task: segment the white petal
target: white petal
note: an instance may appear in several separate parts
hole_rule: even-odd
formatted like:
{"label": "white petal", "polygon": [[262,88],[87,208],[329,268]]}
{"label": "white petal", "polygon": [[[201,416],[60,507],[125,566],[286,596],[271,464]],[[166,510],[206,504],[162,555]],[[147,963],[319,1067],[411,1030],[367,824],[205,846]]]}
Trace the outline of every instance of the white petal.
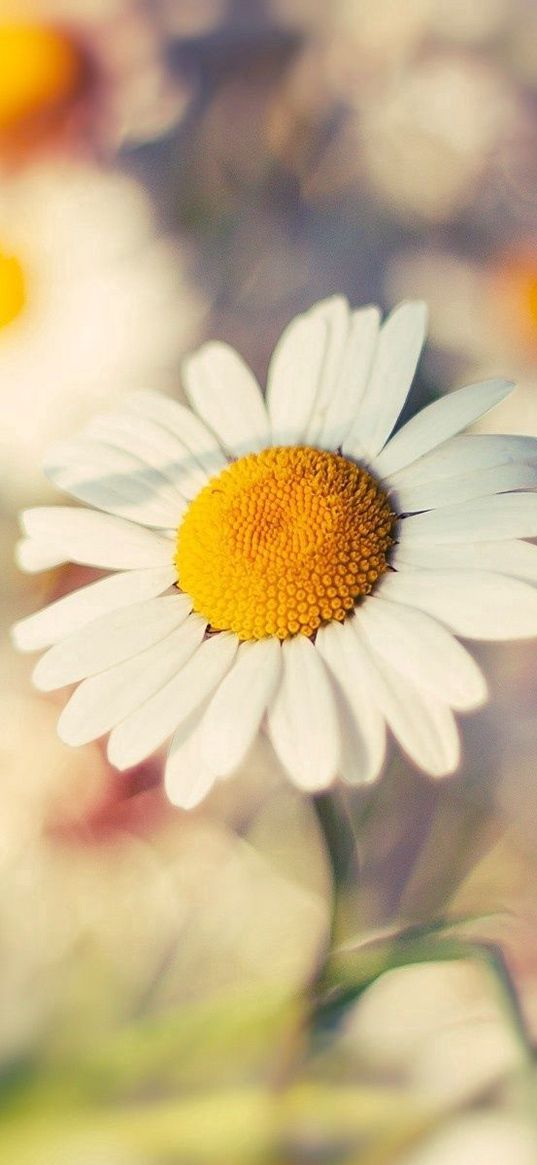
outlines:
{"label": "white petal", "polygon": [[479,471],[506,464],[523,464],[536,466],[537,462],[537,438],[508,435],[483,434],[458,434],[412,462],[397,472],[384,478],[384,484],[397,489],[412,487]]}
{"label": "white petal", "polygon": [[205,620],[193,615],[169,635],[138,655],[83,681],[76,689],[62,712],[58,726],[59,737],[67,744],[79,746],[99,737],[113,728],[162,688],[187,661],[201,643],[205,630]]}
{"label": "white petal", "polygon": [[267,385],[267,406],[271,425],[273,445],[291,445],[303,443],[320,386],[328,334],[323,302],[310,312],[297,317],[287,326],[275,347],[268,370]]}
{"label": "white petal", "polygon": [[340,756],[340,741],[335,702],[325,667],[319,654],[309,639],[301,634],[282,643],[283,670],[280,684],[268,710],[268,729],[273,746],[282,764],[299,787],[309,791],[319,790],[330,784],[337,774]]}
{"label": "white petal", "polygon": [[398,538],[402,545],[434,545],[454,542],[484,540],[503,540],[507,538],[523,538],[537,536],[537,494],[517,493],[489,497],[466,503],[460,503],[408,517],[400,522]]}
{"label": "white petal", "polygon": [[53,568],[66,562],[66,554],[58,551],[47,542],[43,542],[29,538],[25,538],[18,541],[15,547],[15,560],[21,570],[30,573],[35,573]]}
{"label": "white petal", "polygon": [[392,475],[461,431],[504,399],[513,390],[513,384],[503,379],[494,379],[464,387],[431,403],[405,424],[372,462],[372,467],[379,476],[384,477]]}
{"label": "white petal", "polygon": [[325,449],[336,449],[340,447],[355,421],[371,370],[379,333],[380,312],[377,307],[371,306],[352,313],[350,327],[339,374],[335,383],[332,396],[327,405],[324,422],[320,431],[316,444]]}
{"label": "white petal", "polygon": [[333,622],[319,629],[315,644],[331,673],[338,695],[338,710],[343,721],[343,738],[345,745],[341,761],[341,771],[344,778],[352,783],[370,782],[376,779],[384,762],[386,742],[385,724],[377,706],[372,698],[369,686],[369,675],[363,653],[357,649],[355,638],[346,620],[344,624]]}
{"label": "white petal", "polygon": [[428,483],[406,486],[397,486],[392,496],[399,513],[410,513],[455,504],[519,489],[531,489],[537,485],[537,467],[521,464],[506,464],[452,477],[433,480]]}
{"label": "white petal", "polygon": [[269,422],[261,392],[254,375],[237,353],[228,344],[213,342],[204,345],[183,363],[183,372],[185,391],[192,406],[214,432],[225,448],[232,454],[238,456],[261,449],[270,443]]}
{"label": "white petal", "polygon": [[319,444],[329,406],[334,397],[335,390],[341,370],[350,328],[350,312],[347,300],[341,296],[335,296],[324,301],[314,309],[318,318],[322,318],[326,325],[326,342],[322,368],[319,383],[319,387],[305,435],[305,443],[314,446]]}
{"label": "white petal", "polygon": [[342,446],[344,454],[352,457],[369,459],[375,457],[388,438],[394,427],[408,395],[425,338],[427,322],[427,312],[424,304],[418,301],[401,303],[390,315],[382,326],[368,384],[355,421]]}
{"label": "white petal", "polygon": [[419,567],[423,569],[462,570],[473,569],[509,575],[537,583],[537,546],[521,541],[510,541],[480,542],[469,542],[458,544],[435,545],[433,554],[429,545],[406,546],[396,545],[392,551],[391,560],[393,566],[399,570],[405,567]]}
{"label": "white petal", "polygon": [[175,567],[159,567],[157,568],[116,574],[78,589],[15,624],[12,631],[15,644],[19,650],[28,651],[39,650],[59,641],[78,630],[86,624],[104,614],[159,595],[176,581]]}
{"label": "white petal", "polygon": [[46,475],[56,486],[79,500],[123,518],[147,525],[164,528],[176,526],[186,504],[159,472],[123,450],[115,449],[90,440],[81,438],[53,446],[43,464]]}
{"label": "white petal", "polygon": [[123,404],[126,409],[142,416],[147,417],[178,437],[187,447],[207,474],[211,476],[219,472],[227,466],[228,460],[215,436],[199,417],[189,408],[159,393],[148,391],[140,391],[127,398]]}
{"label": "white petal", "polygon": [[352,629],[360,649],[365,655],[368,662],[371,691],[388,725],[401,746],[417,766],[432,776],[444,776],[456,771],[460,758],[460,742],[453,714],[446,706],[427,693],[423,693],[406,678],[402,678],[386,663],[371,652],[367,646],[356,621],[352,620],[348,624]]}
{"label": "white petal", "polygon": [[108,756],[111,764],[122,770],[139,763],[161,746],[164,742],[203,702],[215,689],[231,665],[239,644],[237,637],[227,633],[219,633],[207,639],[186,664],[167,684],[136,712],[129,716],[112,731],[108,747]]}
{"label": "white petal", "polygon": [[123,450],[137,457],[145,466],[157,471],[172,490],[173,498],[178,492],[183,499],[191,499],[207,484],[208,476],[185,445],[177,437],[150,420],[125,411],[121,413],[102,414],[94,418],[84,431],[85,436]]}
{"label": "white petal", "polygon": [[372,651],[420,689],[430,692],[440,703],[444,702],[456,709],[471,709],[482,705],[488,695],[485,680],[474,659],[442,625],[421,610],[386,601],[381,597],[371,597],[358,608],[355,617]]}
{"label": "white petal", "polygon": [[61,557],[58,561],[69,561],[105,569],[141,569],[146,567],[169,566],[173,559],[174,547],[171,541],[137,525],[116,517],[86,509],[59,506],[51,507],[42,506],[24,511],[21,520],[24,532],[31,538],[56,550]]}
{"label": "white petal", "polygon": [[85,677],[107,669],[124,660],[132,657],[165,637],[185,620],[191,610],[192,604],[187,595],[177,594],[149,600],[118,611],[113,611],[87,624],[68,638],[49,649],[36,666],[33,676],[34,683],[41,690],[49,691],[76,682]]}
{"label": "white petal", "polygon": [[201,746],[200,715],[196,712],[178,727],[172,739],[165,768],[165,791],[171,803],[183,809],[191,809],[198,805],[209,793],[215,782],[215,775],[202,756]]}
{"label": "white petal", "polygon": [[232,667],[216,691],[203,720],[201,730],[203,758],[213,773],[220,777],[227,777],[242,763],[257,734],[263,717],[274,692],[280,675],[282,650],[280,642],[275,639],[266,639],[255,643],[247,642],[241,644]]}
{"label": "white petal", "polygon": [[444,571],[435,569],[422,571],[405,569],[383,575],[381,587],[382,598],[419,608],[444,623],[459,635],[472,639],[508,640],[514,638],[529,638],[537,635],[537,590],[522,581],[483,571]]}

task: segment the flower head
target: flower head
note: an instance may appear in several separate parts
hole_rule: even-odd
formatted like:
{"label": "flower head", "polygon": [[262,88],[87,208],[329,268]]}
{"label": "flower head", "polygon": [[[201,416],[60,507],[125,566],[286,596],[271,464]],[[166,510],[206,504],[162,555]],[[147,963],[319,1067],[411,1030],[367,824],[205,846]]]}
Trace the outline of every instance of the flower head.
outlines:
{"label": "flower head", "polygon": [[24,160],[43,148],[90,148],[92,152],[118,147],[124,140],[143,141],[162,136],[181,118],[193,95],[192,78],[172,76],[166,62],[167,19],[157,3],[152,14],[135,0],[118,0],[113,5],[96,0],[82,0],[76,6],[65,0],[0,0],[0,157],[10,162]]}
{"label": "flower head", "polygon": [[118,401],[121,395],[149,382],[165,388],[176,380],[176,362],[195,337],[206,306],[188,277],[186,250],[180,255],[175,241],[159,235],[151,207],[141,186],[126,175],[107,173],[89,165],[32,168],[0,187],[0,483],[17,505],[39,494],[43,481],[39,466],[45,449],[80,425],[98,408]]}
{"label": "flower head", "polygon": [[537,534],[537,443],[531,438],[463,435],[461,431],[504,398],[512,386],[501,379],[474,384],[429,405],[395,432],[423,343],[426,313],[421,303],[404,303],[382,324],[374,306],[352,312],[343,298],[334,296],[297,318],[280,338],[269,366],[266,402],[252,373],[230,346],[209,342],[185,362],[184,381],[190,409],[152,392],[137,392],[117,412],[97,417],[77,439],[50,452],[45,469],[55,484],[92,508],[44,507],[25,512],[19,560],[32,570],[69,560],[116,572],[18,623],[14,636],[22,649],[48,648],[33,676],[43,690],[79,683],[61,715],[59,731],[66,743],[81,744],[109,732],[108,756],[120,770],[140,762],[172,736],[165,772],[170,799],[187,808],[201,800],[215,782],[238,769],[260,731],[266,731],[283,766],[298,787],[316,792],[340,776],[354,784],[376,779],[385,758],[387,727],[419,768],[436,777],[455,771],[459,761],[459,738],[452,710],[475,709],[486,699],[485,680],[472,657],[455,637],[503,639],[537,634],[536,549],[524,540]]}

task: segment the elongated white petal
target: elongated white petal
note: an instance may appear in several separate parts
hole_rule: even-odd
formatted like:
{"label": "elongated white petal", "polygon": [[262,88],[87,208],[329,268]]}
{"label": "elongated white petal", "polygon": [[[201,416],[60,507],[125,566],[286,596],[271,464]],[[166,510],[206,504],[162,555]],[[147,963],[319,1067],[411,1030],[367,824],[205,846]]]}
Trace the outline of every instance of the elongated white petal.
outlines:
{"label": "elongated white petal", "polygon": [[49,649],[36,666],[33,677],[35,685],[42,690],[52,690],[76,682],[85,677],[107,669],[124,660],[132,657],[166,636],[184,621],[193,607],[187,595],[176,594],[149,600],[118,611],[113,611],[87,624],[75,633]]}
{"label": "elongated white petal", "polygon": [[340,741],[335,702],[327,672],[320,656],[309,639],[300,635],[283,642],[282,649],[283,670],[280,683],[268,710],[268,729],[273,746],[282,764],[299,787],[309,791],[319,790],[330,784],[337,774],[340,756]]}
{"label": "elongated white petal", "polygon": [[340,370],[333,389],[332,395],[327,404],[324,420],[315,444],[322,448],[335,450],[341,446],[355,421],[369,378],[379,335],[380,311],[376,306],[370,306],[352,313],[351,320]]}
{"label": "elongated white petal", "polygon": [[514,387],[512,383],[503,379],[493,379],[464,387],[432,403],[423,409],[400,429],[371,463],[374,470],[380,477],[389,477],[464,429],[491,409],[508,395]]}
{"label": "elongated white petal", "polygon": [[537,494],[515,493],[485,498],[466,503],[459,503],[405,518],[399,525],[399,540],[402,545],[437,544],[480,540],[489,541],[537,536]]}
{"label": "elongated white petal", "polygon": [[49,543],[30,538],[24,538],[17,542],[15,548],[15,560],[20,569],[28,573],[36,573],[53,568],[66,562],[66,555]]}
{"label": "elongated white petal", "polygon": [[191,499],[207,484],[208,475],[195,459],[184,443],[178,438],[151,420],[126,412],[98,415],[84,430],[86,436],[126,451],[138,457],[144,465],[158,472],[171,488],[174,498],[178,492],[182,499]]}
{"label": "elongated white petal", "polygon": [[136,656],[85,680],[79,685],[64,708],[58,724],[58,733],[65,743],[78,746],[98,738],[113,728],[162,688],[187,661],[201,643],[205,632],[206,621],[192,614],[172,633]]}
{"label": "elongated white petal", "polygon": [[333,622],[319,629],[315,644],[330,671],[338,696],[338,710],[342,724],[344,746],[341,759],[341,772],[343,777],[351,783],[361,783],[373,781],[378,776],[384,762],[386,742],[385,723],[377,705],[371,696],[368,669],[365,665],[364,655],[356,646],[356,641],[347,621],[343,624]]}
{"label": "elongated white petal", "polygon": [[216,691],[203,720],[201,730],[203,758],[213,773],[220,777],[228,776],[242,763],[256,736],[279,679],[281,667],[281,645],[276,639],[266,639],[258,642],[248,642],[241,644],[232,667]]}
{"label": "elongated white petal", "polygon": [[175,527],[186,505],[159,472],[128,453],[85,438],[79,438],[56,446],[49,451],[44,466],[45,474],[58,488],[82,501],[114,515],[147,525],[163,528]]}
{"label": "elongated white petal", "polygon": [[175,676],[136,712],[128,716],[111,734],[108,747],[108,756],[111,763],[122,770],[139,763],[161,746],[168,737],[210,696],[231,666],[239,644],[237,637],[227,633],[219,633],[207,639]]}
{"label": "elongated white petal", "polygon": [[507,464],[469,473],[464,473],[452,478],[443,478],[412,486],[401,486],[396,489],[394,495],[399,513],[409,513],[442,507],[516,490],[534,488],[537,484],[537,467],[524,464],[512,465]]}
{"label": "elongated white petal", "polygon": [[74,591],[15,624],[12,631],[15,644],[19,650],[28,651],[40,650],[72,634],[89,622],[107,613],[159,595],[175,582],[176,572],[174,567],[160,567],[116,574]]}
{"label": "elongated white petal", "polygon": [[535,466],[537,462],[537,438],[522,436],[487,434],[458,434],[384,479],[384,484],[391,488],[411,488],[446,479],[452,480],[459,476],[504,465],[523,464]]}
{"label": "elongated white petal", "polygon": [[371,650],[398,672],[422,690],[429,692],[440,702],[460,710],[476,708],[486,700],[487,688],[483,675],[473,658],[451,634],[437,621],[422,611],[384,600],[382,597],[372,597],[357,610],[355,616]]}
{"label": "elongated white petal", "polygon": [[467,638],[479,640],[507,640],[515,638],[529,638],[537,635],[537,590],[520,580],[481,571],[445,571],[434,569],[424,571],[404,569],[384,575],[382,582],[382,598],[416,607],[438,619],[457,634]]}
{"label": "elongated white petal", "polygon": [[398,545],[394,547],[391,558],[392,564],[396,569],[401,570],[405,567],[417,567],[421,569],[463,570],[467,571],[472,569],[509,575],[537,583],[537,546],[521,541],[513,540],[509,541],[452,543],[443,545],[435,545],[433,554],[429,545],[405,546]]}
{"label": "elongated white petal", "polygon": [[196,353],[185,361],[183,371],[185,391],[192,406],[214,432],[224,447],[232,454],[238,456],[261,449],[270,443],[269,422],[261,392],[254,375],[241,358],[231,347],[223,343],[216,342],[206,344]]}
{"label": "elongated white petal", "polygon": [[428,693],[424,693],[412,684],[407,677],[402,678],[383,660],[371,652],[357,622],[352,620],[349,625],[367,661],[371,691],[389,727],[403,749],[419,768],[432,776],[441,777],[454,772],[460,760],[460,742],[454,717],[449,708]]}
{"label": "elongated white petal", "polygon": [[324,305],[318,305],[317,309],[298,317],[287,326],[275,347],[269,366],[267,381],[267,406],[270,419],[273,445],[291,445],[303,443],[320,386],[328,334],[327,324],[323,314]]}
{"label": "elongated white petal", "polygon": [[62,556],[58,561],[68,561],[105,569],[141,569],[146,567],[169,566],[173,559],[174,544],[168,539],[120,518],[86,509],[59,506],[53,507],[42,506],[24,511],[21,520],[24,532],[32,539],[51,546]]}
{"label": "elongated white petal", "polygon": [[317,313],[326,323],[326,343],[318,390],[305,435],[305,443],[314,446],[319,445],[328,409],[334,398],[334,394],[341,370],[350,328],[350,312],[347,300],[341,296],[334,296],[317,306]]}
{"label": "elongated white petal", "polygon": [[354,423],[343,443],[343,453],[351,457],[371,459],[379,452],[391,433],[408,396],[425,337],[427,322],[426,306],[420,301],[403,303],[396,308],[387,319],[381,329],[367,387]]}
{"label": "elongated white petal", "polygon": [[127,410],[151,420],[178,437],[187,447],[209,476],[219,472],[228,465],[228,460],[215,436],[199,417],[189,408],[159,393],[148,391],[140,391],[126,398],[124,406]]}
{"label": "elongated white petal", "polygon": [[165,767],[165,791],[171,803],[182,809],[191,809],[198,805],[209,793],[215,782],[215,776],[203,757],[201,746],[202,735],[200,729],[201,717],[197,711],[178,727],[172,739]]}

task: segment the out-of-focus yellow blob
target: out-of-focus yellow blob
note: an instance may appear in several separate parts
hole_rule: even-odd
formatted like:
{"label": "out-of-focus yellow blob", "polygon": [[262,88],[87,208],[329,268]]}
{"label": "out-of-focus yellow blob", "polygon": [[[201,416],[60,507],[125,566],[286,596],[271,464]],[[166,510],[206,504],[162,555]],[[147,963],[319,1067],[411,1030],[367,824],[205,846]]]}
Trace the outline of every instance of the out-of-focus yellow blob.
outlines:
{"label": "out-of-focus yellow blob", "polygon": [[6,327],[19,317],[23,310],[26,303],[26,281],[23,268],[17,257],[6,253],[0,247],[0,330]]}
{"label": "out-of-focus yellow blob", "polygon": [[59,29],[26,23],[0,24],[0,130],[11,131],[36,116],[52,113],[65,108],[76,95],[83,80],[86,65],[80,48],[68,35]]}
{"label": "out-of-focus yellow blob", "polygon": [[490,282],[494,306],[499,315],[503,331],[507,327],[510,333],[534,355],[537,348],[537,260],[534,254],[520,252],[516,254],[506,255],[492,268]]}

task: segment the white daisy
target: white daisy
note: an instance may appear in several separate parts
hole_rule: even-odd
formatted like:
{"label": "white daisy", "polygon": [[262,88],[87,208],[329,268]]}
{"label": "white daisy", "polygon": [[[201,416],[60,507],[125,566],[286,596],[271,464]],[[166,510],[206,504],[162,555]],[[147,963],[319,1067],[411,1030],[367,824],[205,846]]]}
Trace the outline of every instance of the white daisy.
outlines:
{"label": "white daisy", "polygon": [[188,278],[186,253],[175,241],[159,235],[151,206],[141,186],[126,175],[106,173],[89,165],[36,168],[0,186],[0,483],[18,507],[36,495],[43,477],[36,471],[46,448],[86,421],[97,408],[116,403],[123,394],[151,383],[166,391],[176,385],[178,360],[196,340],[198,325],[205,312],[205,303]]}
{"label": "white daisy", "polygon": [[116,148],[126,141],[139,142],[163,136],[183,114],[194,92],[193,78],[171,72],[166,60],[168,24],[164,6],[145,4],[142,0],[65,0],[0,0],[0,157],[15,159],[44,146],[88,146],[93,149]]}
{"label": "white daisy", "polygon": [[512,386],[503,379],[474,384],[433,403],[392,434],[405,403],[424,338],[425,310],[421,303],[402,303],[381,326],[377,307],[351,312],[345,299],[334,296],[301,315],[282,333],[269,366],[266,402],[252,373],[230,346],[208,342],[184,366],[184,385],[191,409],[149,392],[136,393],[119,412],[97,417],[78,438],[52,450],[45,465],[48,476],[89,508],[45,507],[25,511],[18,561],[32,571],[69,560],[116,572],[18,623],[15,640],[24,651],[49,647],[34,671],[35,684],[44,691],[78,683],[59,720],[61,739],[76,746],[109,732],[108,759],[121,770],[137,764],[172,737],[164,777],[171,800],[186,808],[200,801],[216,781],[238,769],[261,730],[267,732],[281,764],[298,787],[312,792],[326,788],[339,775],[352,784],[373,781],[383,768],[388,728],[418,767],[434,777],[452,773],[459,763],[459,740],[453,711],[477,708],[486,697],[484,676],[455,635],[483,640],[534,636],[537,624],[537,548],[523,540],[537,535],[537,443],[531,438],[460,435],[465,427],[504,398]]}

